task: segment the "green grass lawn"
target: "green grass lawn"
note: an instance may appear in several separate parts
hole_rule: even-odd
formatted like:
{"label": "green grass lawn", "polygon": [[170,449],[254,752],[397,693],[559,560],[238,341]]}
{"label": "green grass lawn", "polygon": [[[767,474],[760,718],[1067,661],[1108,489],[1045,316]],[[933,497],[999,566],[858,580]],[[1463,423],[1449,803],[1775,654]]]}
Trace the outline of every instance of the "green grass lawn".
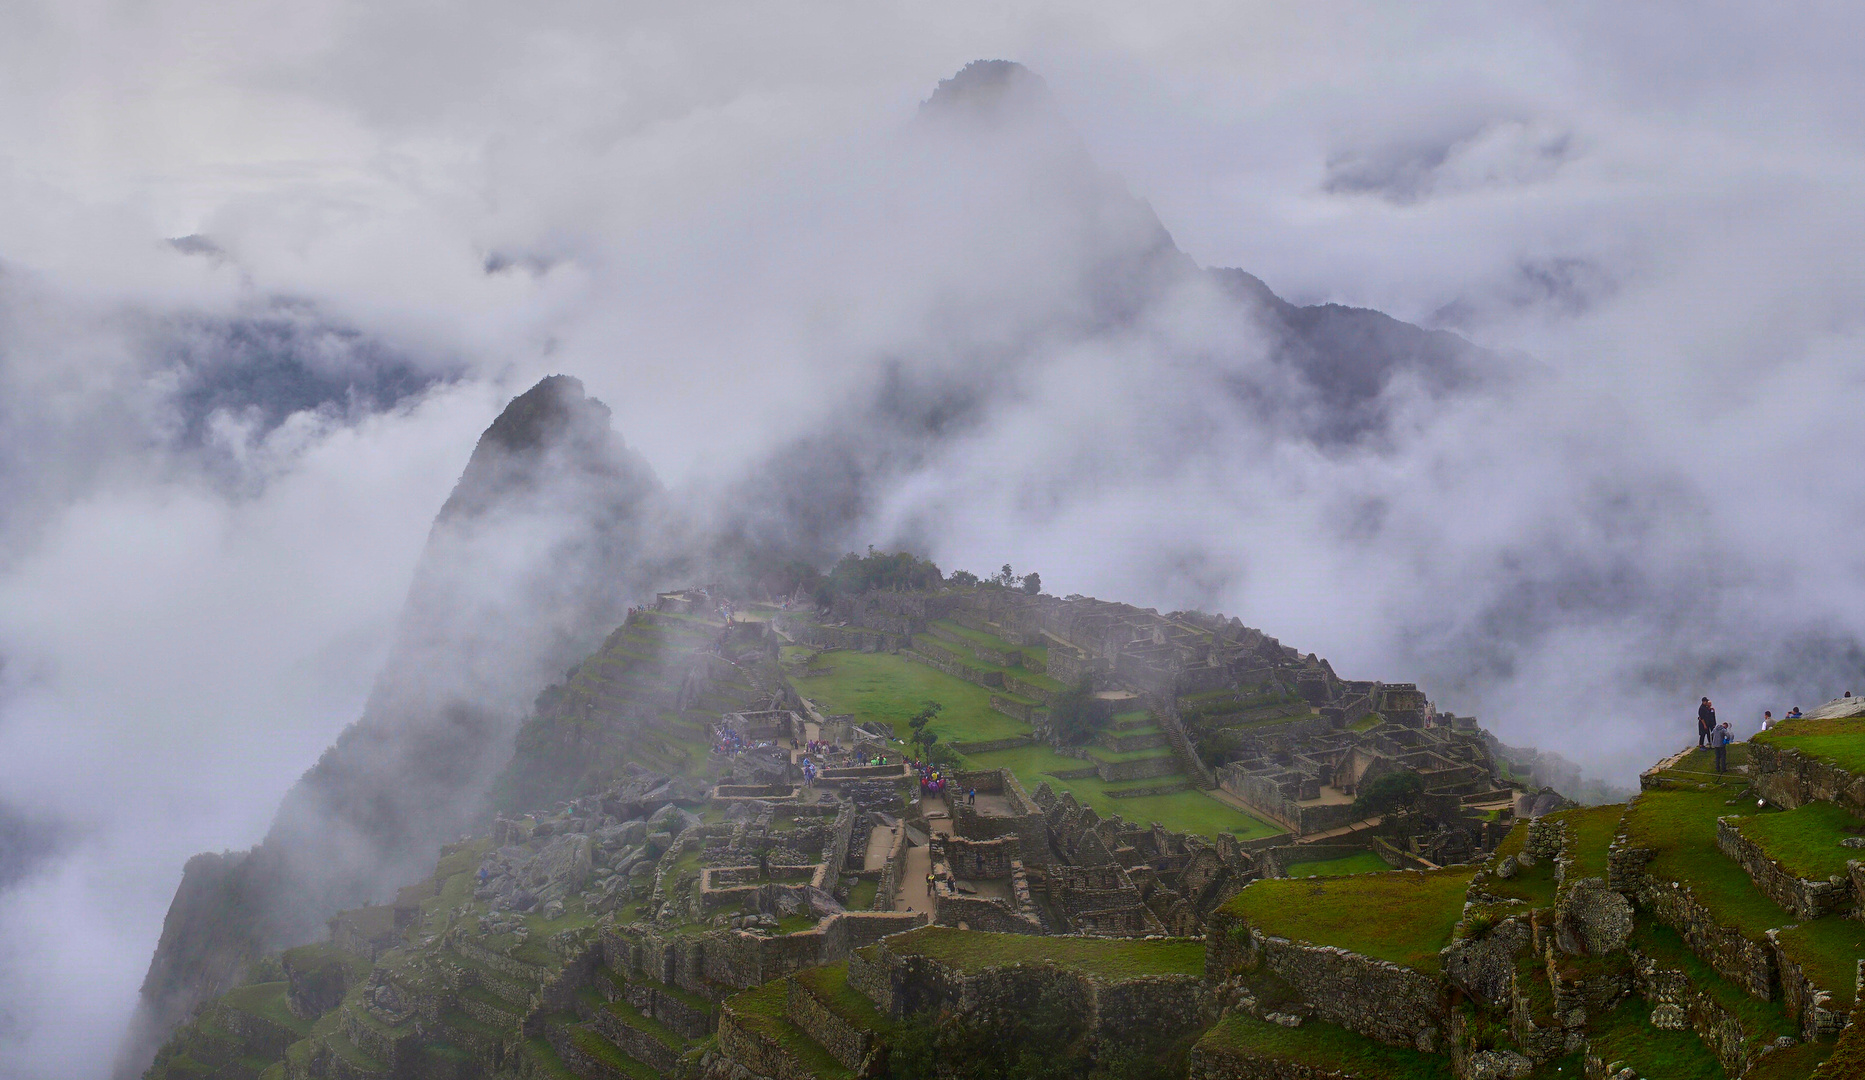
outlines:
{"label": "green grass lawn", "polygon": [[976,972],[1013,963],[1052,963],[1063,968],[1112,980],[1171,974],[1203,975],[1205,959],[1204,942],[1180,939],[1153,941],[1109,938],[1065,937],[988,933],[943,926],[925,926],[885,939],[884,948],[896,955],[929,957],[964,972]]}
{"label": "green grass lawn", "polygon": [[1724,1080],[1726,1074],[1717,1058],[1691,1030],[1669,1031],[1652,1028],[1647,1020],[1649,1008],[1642,1000],[1629,997],[1611,1013],[1590,1026],[1590,1052],[1608,1063],[1623,1061],[1640,1076],[1676,1080]]}
{"label": "green grass lawn", "polygon": [[1720,924],[1734,928],[1750,939],[1760,941],[1766,930],[1791,922],[1786,912],[1760,892],[1740,866],[1720,852],[1716,845],[1716,818],[1755,812],[1754,801],[1739,797],[1733,807],[1728,801],[1743,789],[1732,785],[1718,785],[1705,791],[1678,789],[1645,791],[1629,805],[1624,818],[1630,844],[1657,852],[1645,869],[1655,880],[1686,883]]}
{"label": "green grass lawn", "polygon": [[1494,871],[1506,857],[1519,856],[1525,847],[1528,824],[1527,819],[1518,819],[1492,854],[1486,865],[1493,873],[1482,886],[1482,891],[1501,898],[1521,900],[1533,909],[1552,907],[1555,901],[1554,860],[1539,860],[1534,867],[1519,867],[1515,875],[1507,880],[1494,876]]}
{"label": "green grass lawn", "polygon": [[1836,765],[1856,774],[1865,772],[1865,718],[1784,721],[1768,731],[1755,734],[1754,741],[1765,742],[1784,750],[1793,749]]}
{"label": "green grass lawn", "polygon": [[1611,843],[1626,809],[1625,804],[1611,804],[1594,807],[1586,807],[1561,811],[1549,816],[1565,823],[1567,834],[1565,853],[1573,860],[1569,875],[1571,881],[1592,877],[1605,878],[1608,870],[1607,858]]}
{"label": "green grass lawn", "polygon": [[847,910],[864,911],[871,909],[878,893],[879,881],[872,879],[857,879],[850,888]]}
{"label": "green grass lawn", "polygon": [[1790,811],[1749,816],[1737,826],[1741,834],[1761,847],[1766,854],[1794,876],[1809,879],[1822,879],[1846,873],[1846,862],[1865,856],[1865,852],[1841,846],[1840,840],[1865,833],[1865,822],[1842,807],[1829,802],[1814,802]]}
{"label": "green grass lawn", "polygon": [[1032,745],[966,756],[968,767],[978,769],[1010,768],[1028,791],[1047,781],[1055,792],[1069,791],[1076,799],[1104,815],[1116,814],[1142,825],[1156,821],[1169,830],[1212,836],[1227,832],[1244,840],[1279,834],[1284,830],[1215,799],[1206,792],[1194,789],[1170,794],[1117,799],[1109,795],[1108,790],[1164,782],[1167,778],[1111,785],[1095,777],[1062,781],[1052,774],[1093,767],[1094,762],[1062,756],[1046,745]]}
{"label": "green grass lawn", "polygon": [[1388,1046],[1328,1022],[1311,1021],[1292,1029],[1260,1020],[1243,1013],[1234,1013],[1210,1029],[1198,1042],[1197,1050],[1213,1054],[1240,1053],[1254,1057],[1284,1060],[1332,1075],[1352,1076],[1361,1080],[1451,1080],[1454,1074],[1448,1057]]}
{"label": "green grass lawn", "polygon": [[1262,880],[1248,885],[1219,910],[1239,917],[1266,933],[1319,945],[1331,945],[1435,975],[1440,971],[1438,951],[1451,941],[1453,930],[1461,917],[1465,894],[1475,868],[1294,880]]}
{"label": "green grass lawn", "polygon": [[1362,851],[1349,856],[1330,859],[1306,861],[1291,863],[1286,866],[1287,877],[1291,878],[1340,876],[1376,872],[1390,871],[1391,867],[1371,851]]}
{"label": "green grass lawn", "polygon": [[897,655],[839,650],[821,654],[821,664],[830,672],[793,681],[797,692],[814,700],[826,714],[853,714],[859,724],[884,723],[900,738],[910,733],[905,722],[928,700],[937,700],[945,707],[931,727],[945,743],[988,741],[1029,734],[1029,725],[990,709],[991,691]]}
{"label": "green grass lawn", "polygon": [[1014,645],[1003,639],[986,632],[972,629],[952,620],[936,620],[933,624],[972,644],[1003,652],[1021,652],[1023,647]]}

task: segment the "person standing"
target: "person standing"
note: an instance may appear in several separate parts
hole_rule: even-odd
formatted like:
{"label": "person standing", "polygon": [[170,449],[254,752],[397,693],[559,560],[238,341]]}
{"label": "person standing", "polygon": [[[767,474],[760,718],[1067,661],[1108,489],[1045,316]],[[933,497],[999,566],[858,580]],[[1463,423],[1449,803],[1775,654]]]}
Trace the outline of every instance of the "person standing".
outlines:
{"label": "person standing", "polygon": [[1762,730],[1769,730],[1773,724],[1771,710],[1765,710],[1762,722]]}
{"label": "person standing", "polygon": [[1705,696],[1701,700],[1698,711],[1698,727],[1699,737],[1698,748],[1713,745],[1713,735],[1716,729],[1715,710],[1709,698]]}
{"label": "person standing", "polygon": [[1715,769],[1717,773],[1725,773],[1727,769],[1727,748],[1733,737],[1728,723],[1724,722],[1713,731],[1712,742],[1714,747]]}

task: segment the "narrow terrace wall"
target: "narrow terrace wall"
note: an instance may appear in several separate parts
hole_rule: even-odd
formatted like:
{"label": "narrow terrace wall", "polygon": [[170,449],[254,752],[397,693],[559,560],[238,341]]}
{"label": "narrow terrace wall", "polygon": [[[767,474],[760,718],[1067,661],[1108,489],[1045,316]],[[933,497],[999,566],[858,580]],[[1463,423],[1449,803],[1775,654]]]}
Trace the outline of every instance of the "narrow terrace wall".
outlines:
{"label": "narrow terrace wall", "polygon": [[1265,935],[1241,921],[1221,916],[1213,920],[1208,936],[1206,979],[1215,984],[1262,965],[1284,980],[1311,1006],[1317,1016],[1389,1045],[1433,1052],[1442,1044],[1446,1009],[1437,980],[1415,970],[1334,947],[1313,945]]}
{"label": "narrow terrace wall", "polygon": [[1770,858],[1758,845],[1741,835],[1736,824],[1737,819],[1723,818],[1717,822],[1717,840],[1719,849],[1743,868],[1761,891],[1801,921],[1808,921],[1833,912],[1850,912],[1856,902],[1850,877],[1841,877],[1820,881],[1799,878],[1791,874]]}
{"label": "narrow terrace wall", "polygon": [[1791,809],[1809,802],[1826,801],[1838,803],[1856,812],[1865,813],[1865,777],[1810,757],[1797,750],[1783,750],[1761,741],[1748,743],[1750,751],[1749,767],[1753,784],[1762,796],[1779,805]]}

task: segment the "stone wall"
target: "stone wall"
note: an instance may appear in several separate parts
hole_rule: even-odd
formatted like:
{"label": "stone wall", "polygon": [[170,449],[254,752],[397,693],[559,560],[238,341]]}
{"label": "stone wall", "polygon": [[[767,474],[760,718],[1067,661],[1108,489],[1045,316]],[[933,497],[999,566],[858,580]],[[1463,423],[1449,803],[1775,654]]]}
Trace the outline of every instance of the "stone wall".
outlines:
{"label": "stone wall", "polygon": [[1849,876],[1820,881],[1799,878],[1791,874],[1772,859],[1756,844],[1741,834],[1738,827],[1739,818],[1723,818],[1718,820],[1717,841],[1720,850],[1740,865],[1762,892],[1801,921],[1809,921],[1834,912],[1850,912],[1857,902]]}
{"label": "stone wall", "polygon": [[1203,980],[1195,975],[1149,976],[1110,980],[1046,963],[1020,963],[963,973],[924,955],[893,953],[883,941],[870,959],[857,956],[850,960],[849,983],[871,999],[883,1013],[898,1019],[930,1009],[950,1008],[988,1023],[1001,1017],[1026,1013],[1040,1002],[1051,1008],[1065,1008],[1083,1020],[1090,1034],[1102,1043],[1147,1043],[1192,1032],[1209,1022],[1213,1004]]}
{"label": "stone wall", "polygon": [[875,1035],[841,1018],[801,980],[791,978],[786,985],[786,1017],[809,1036],[845,1067],[857,1073],[861,1073],[876,1045]]}
{"label": "stone wall", "polygon": [[1865,813],[1865,777],[1810,757],[1797,750],[1782,750],[1762,741],[1752,741],[1748,744],[1750,752],[1749,768],[1752,781],[1759,794],[1770,801],[1790,809],[1814,801],[1828,801],[1841,804],[1856,812]]}
{"label": "stone wall", "polygon": [[1800,1024],[1803,1036],[1807,1038],[1836,1036],[1847,1024],[1850,1014],[1832,1009],[1830,988],[1817,987],[1798,964],[1780,948],[1776,931],[1770,930],[1768,936],[1778,969],[1783,1003],[1789,1015]]}
{"label": "stone wall", "polygon": [[1115,782],[1154,778],[1177,774],[1181,769],[1175,755],[1157,757],[1134,759],[1116,762],[1097,761],[1096,772],[1100,779],[1107,782]]}
{"label": "stone wall", "polygon": [[1028,866],[1044,865],[1052,861],[1048,850],[1046,822],[1042,812],[1008,769],[953,772],[950,791],[964,792],[975,789],[980,794],[1001,795],[1009,806],[1009,816],[986,814],[958,799],[948,800],[955,835],[969,840],[990,840],[1002,837],[1016,836],[1019,849],[1016,856]]}
{"label": "stone wall", "polygon": [[1748,1044],[1752,1033],[1746,1031],[1739,1018],[1719,1004],[1708,991],[1695,985],[1684,971],[1667,966],[1635,951],[1633,972],[1636,989],[1650,1008],[1650,1024],[1659,1030],[1693,1030],[1699,1038],[1718,1058],[1728,1076],[1739,1077],[1745,1073],[1750,1063]]}
{"label": "stone wall", "polygon": [[1384,1043],[1431,1052],[1443,1042],[1446,1008],[1437,980],[1415,970],[1334,947],[1312,945],[1264,935],[1246,923],[1220,912],[1212,918],[1207,935],[1206,979],[1214,985],[1262,966],[1282,979],[1313,1009],[1315,1015]]}
{"label": "stone wall", "polygon": [[1637,892],[1638,903],[1661,922],[1677,931],[1694,952],[1720,974],[1741,986],[1754,996],[1763,1000],[1771,999],[1778,972],[1775,951],[1766,944],[1748,940],[1739,931],[1720,925],[1709,910],[1697,900],[1687,886],[1647,880]]}
{"label": "stone wall", "polygon": [[1533,931],[1526,916],[1511,916],[1494,925],[1487,933],[1478,938],[1463,938],[1453,942],[1441,955],[1446,978],[1473,998],[1495,1008],[1506,1008],[1512,1000],[1517,958],[1532,945]]}
{"label": "stone wall", "polygon": [[1005,836],[990,840],[971,840],[961,836],[944,837],[932,836],[931,841],[933,861],[945,863],[957,877],[967,879],[985,879],[1008,878],[1011,872],[1011,864],[1019,858],[1020,844],[1016,836]]}

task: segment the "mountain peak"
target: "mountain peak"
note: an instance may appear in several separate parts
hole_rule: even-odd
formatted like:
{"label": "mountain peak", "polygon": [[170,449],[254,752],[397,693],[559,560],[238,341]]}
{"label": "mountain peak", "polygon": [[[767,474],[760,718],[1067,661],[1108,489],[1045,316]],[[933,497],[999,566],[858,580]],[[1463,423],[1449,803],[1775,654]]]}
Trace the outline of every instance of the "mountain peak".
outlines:
{"label": "mountain peak", "polygon": [[1020,63],[1006,60],[977,60],[968,64],[952,77],[941,81],[921,107],[922,114],[960,116],[976,120],[999,121],[1011,117],[1054,112],[1055,103],[1045,82]]}

